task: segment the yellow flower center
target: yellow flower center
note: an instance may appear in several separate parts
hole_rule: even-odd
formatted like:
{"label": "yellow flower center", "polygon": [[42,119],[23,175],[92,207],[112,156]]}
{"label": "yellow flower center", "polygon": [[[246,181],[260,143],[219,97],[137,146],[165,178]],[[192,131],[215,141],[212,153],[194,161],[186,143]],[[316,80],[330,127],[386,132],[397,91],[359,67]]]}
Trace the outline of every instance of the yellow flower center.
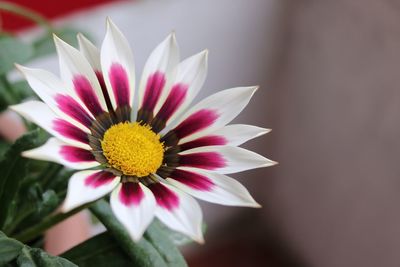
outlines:
{"label": "yellow flower center", "polygon": [[150,126],[146,125],[143,126],[136,122],[134,123],[124,122],[111,126],[105,133],[101,144],[103,151],[103,153],[107,160],[109,165],[114,168],[121,171],[123,174],[131,176],[143,177],[155,172],[161,166],[163,159],[164,149],[163,145],[160,141],[160,136],[151,130]]}

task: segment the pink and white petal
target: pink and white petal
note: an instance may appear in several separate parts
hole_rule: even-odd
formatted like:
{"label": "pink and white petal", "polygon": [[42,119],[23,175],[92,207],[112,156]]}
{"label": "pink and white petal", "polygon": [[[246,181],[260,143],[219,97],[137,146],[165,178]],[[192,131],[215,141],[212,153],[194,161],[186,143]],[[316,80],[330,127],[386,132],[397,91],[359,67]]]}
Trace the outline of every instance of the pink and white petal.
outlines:
{"label": "pink and white petal", "polygon": [[164,121],[167,125],[175,119],[188,107],[200,90],[205,80],[207,73],[208,51],[206,50],[180,62],[177,67],[175,80],[169,90],[164,90],[155,108],[156,117],[162,121]]}
{"label": "pink and white petal", "polygon": [[267,133],[271,131],[270,129],[263,128],[255,126],[242,124],[233,124],[231,125],[227,125],[219,129],[204,136],[200,136],[196,139],[183,143],[182,140],[178,143],[180,146],[181,150],[186,150],[198,147],[214,145],[221,145],[238,146],[254,138],[258,137]]}
{"label": "pink and white petal", "polygon": [[54,35],[54,40],[59,58],[60,72],[62,80],[71,88],[73,88],[76,94],[91,113],[95,116],[102,114],[107,108],[100,85],[93,69],[85,57],[82,53],[59,38]]}
{"label": "pink and white petal", "polygon": [[78,41],[80,50],[83,55],[84,55],[91,66],[95,72],[97,71],[101,71],[100,54],[100,50],[89,40],[81,33],[80,32],[77,36]]}
{"label": "pink and white petal", "polygon": [[89,150],[90,149],[88,137],[88,133],[80,129],[74,125],[60,118],[44,103],[40,101],[31,100],[17,105],[10,106],[10,108],[18,113],[26,119],[33,122],[39,126],[44,129],[52,135],[69,144],[85,149]]}
{"label": "pink and white petal", "polygon": [[131,50],[128,42],[124,36],[114,23],[107,17],[107,32],[101,48],[101,62],[102,70],[105,82],[113,107],[115,108],[128,105],[132,108],[132,102],[134,97],[135,83],[135,71],[133,54]]}
{"label": "pink and white petal", "polygon": [[182,143],[190,141],[198,138],[216,130],[224,126],[235,118],[246,106],[257,89],[259,87],[239,87],[225,90],[216,93],[202,100],[182,116],[182,118],[176,127],[172,130],[181,141]]}
{"label": "pink and white petal", "polygon": [[85,171],[81,171],[76,173],[69,179],[67,195],[65,200],[61,208],[63,212],[67,212],[79,206],[96,200],[106,195],[112,191],[118,184],[120,180],[120,177],[118,177],[109,172],[100,170],[87,170]]}
{"label": "pink and white petal", "polygon": [[261,207],[252,197],[244,186],[237,181],[225,175],[221,174],[204,171],[204,170],[188,168],[178,168],[171,173],[166,180],[171,184],[185,192],[190,194],[193,196],[206,201],[219,204],[233,206],[256,207]]}
{"label": "pink and white petal", "polygon": [[101,165],[95,159],[91,151],[87,150],[74,146],[70,145],[55,138],[50,138],[45,144],[41,146],[31,150],[25,151],[21,154],[25,157],[39,160],[43,160],[58,163],[70,168],[80,170],[95,167]]}
{"label": "pink and white petal", "polygon": [[172,32],[168,37],[155,48],[149,57],[145,65],[140,83],[138,95],[139,103],[139,109],[141,108],[152,113],[158,101],[163,92],[174,78],[174,71],[179,62],[179,51],[174,32],[173,34]]}
{"label": "pink and white petal", "polygon": [[125,227],[134,241],[139,241],[146,229],[153,219],[156,207],[156,202],[153,193],[147,188],[140,183],[126,182],[127,183],[122,183],[112,192],[110,200],[111,207],[116,217]]}
{"label": "pink and white petal", "polygon": [[276,164],[276,162],[270,160],[254,152],[239,147],[227,146],[205,146],[184,151],[179,153],[179,167],[189,167],[202,169],[223,174],[236,173],[251,169],[266,167],[271,166]]}
{"label": "pink and white petal", "polygon": [[75,125],[84,131],[89,132],[89,128],[92,122],[93,118],[87,109],[76,95],[68,89],[68,87],[53,74],[44,70],[28,68],[20,65],[15,65],[25,77],[29,85],[42,100],[59,116],[63,119]]}
{"label": "pink and white petal", "polygon": [[174,230],[182,233],[188,236],[197,242],[204,243],[201,227],[202,223],[202,211],[197,201],[187,194],[174,187],[162,182],[157,182],[148,186],[153,193],[157,203],[156,216],[165,224],[170,228]]}

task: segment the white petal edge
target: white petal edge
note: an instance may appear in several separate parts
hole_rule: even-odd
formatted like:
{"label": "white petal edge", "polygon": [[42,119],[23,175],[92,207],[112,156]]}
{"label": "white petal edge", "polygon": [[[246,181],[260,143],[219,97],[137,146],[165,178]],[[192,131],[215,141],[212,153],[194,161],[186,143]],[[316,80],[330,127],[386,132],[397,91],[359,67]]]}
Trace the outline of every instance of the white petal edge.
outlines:
{"label": "white petal edge", "polygon": [[131,237],[134,241],[139,241],[143,234],[146,229],[153,219],[155,214],[156,204],[154,196],[152,192],[146,187],[139,183],[139,185],[142,190],[144,194],[144,198],[143,198],[138,206],[133,205],[128,207],[120,202],[118,195],[121,189],[122,184],[118,185],[116,189],[112,192],[110,200],[110,204],[113,211],[118,220],[122,223],[129,233]]}
{"label": "white petal edge", "polygon": [[106,195],[112,191],[119,183],[120,177],[114,177],[109,183],[93,188],[89,186],[85,185],[85,179],[91,175],[98,173],[103,171],[95,170],[86,170],[75,173],[69,180],[67,195],[65,200],[61,208],[62,212],[67,212],[79,206],[96,200]]}
{"label": "white petal edge", "polygon": [[172,178],[165,179],[171,184],[185,192],[199,199],[210,202],[223,205],[232,206],[238,206],[259,208],[261,207],[253,198],[245,187],[241,183],[234,179],[225,175],[216,173],[208,172],[203,170],[190,168],[184,168],[182,167],[177,169],[179,169],[187,171],[204,176],[211,180],[214,184],[210,190],[198,190],[191,187]]}
{"label": "white petal edge", "polygon": [[86,132],[90,132],[88,128],[79,122],[63,112],[59,109],[57,104],[55,100],[55,96],[59,94],[71,96],[86,112],[90,116],[91,116],[90,112],[78,97],[55,75],[49,72],[44,70],[25,67],[20,65],[16,64],[16,68],[23,74],[27,81],[30,86],[39,97],[59,116],[63,119],[75,125]]}
{"label": "white petal edge", "polygon": [[62,79],[70,88],[74,88],[73,80],[75,75],[81,75],[85,77],[89,82],[94,91],[100,105],[105,112],[107,108],[104,98],[100,85],[92,67],[84,55],[78,50],[65,42],[61,39],[54,35],[54,40],[57,51],[59,57],[60,73]]}
{"label": "white petal edge", "polygon": [[110,80],[108,73],[110,68],[113,63],[120,63],[125,70],[128,77],[129,86],[130,92],[130,97],[129,102],[132,108],[132,102],[134,98],[135,86],[135,74],[134,57],[128,42],[124,35],[122,33],[112,21],[110,18],[107,18],[107,30],[106,35],[102,44],[100,55],[101,61],[102,70],[108,93],[109,93],[112,104],[115,109],[116,105],[116,99],[114,94],[112,88]]}
{"label": "white petal edge", "polygon": [[167,36],[167,38],[160,43],[152,52],[149,57],[145,65],[140,82],[139,90],[138,94],[139,102],[138,101],[139,108],[141,108],[144,96],[145,91],[149,76],[153,74],[158,71],[162,72],[166,77],[166,83],[164,87],[163,91],[166,91],[166,88],[170,87],[172,81],[174,80],[176,68],[179,62],[179,50],[175,35],[175,33],[172,33]]}
{"label": "white petal edge", "polygon": [[247,105],[254,94],[258,88],[257,86],[252,86],[250,87],[238,87],[224,90],[216,93],[204,99],[197,104],[192,108],[185,113],[178,124],[180,123],[193,114],[201,110],[212,110],[217,113],[218,117],[212,124],[204,129],[198,131],[182,139],[182,142],[185,142],[196,139],[199,137],[211,132],[224,126],[228,123],[232,121]]}
{"label": "white petal edge", "polygon": [[60,154],[60,150],[62,146],[71,146],[71,145],[61,141],[56,138],[49,138],[49,140],[43,145],[39,147],[26,151],[22,152],[22,156],[33,159],[40,160],[55,162],[70,168],[80,170],[86,169],[98,166],[101,164],[96,161],[72,162],[67,160],[63,158]]}
{"label": "white petal edge", "polygon": [[[225,146],[226,145],[231,146],[238,146],[250,140],[261,136],[270,132],[272,129],[263,128],[251,125],[241,124],[230,124],[232,125],[227,125],[215,131],[209,133],[205,135],[201,135],[196,138],[201,138],[205,136],[219,136],[225,138],[226,142]],[[179,141],[179,144],[182,144],[184,139]]]}
{"label": "white petal edge", "polygon": [[201,209],[199,205],[195,199],[186,193],[185,193],[174,187],[163,182],[160,182],[161,184],[169,189],[178,196],[179,200],[179,207],[174,209],[170,211],[157,205],[156,212],[156,217],[162,222],[170,228],[174,230],[182,233],[188,236],[198,243],[204,243],[204,239],[201,227],[203,218]]}
{"label": "white petal edge", "polygon": [[[211,172],[215,172],[223,174],[227,174],[240,172],[252,169],[267,167],[272,166],[277,164],[277,162],[268,159],[256,153],[246,149],[240,147],[228,146],[205,146],[184,151],[179,153],[181,155],[187,155],[196,153],[209,152],[213,152],[219,154],[225,161],[226,166],[214,169],[215,170],[208,170]],[[184,167],[192,167],[190,166],[181,166]]]}
{"label": "white petal edge", "polygon": [[36,124],[45,130],[52,135],[65,142],[71,145],[83,148],[89,150],[90,146],[89,145],[75,140],[64,136],[53,129],[53,122],[59,118],[46,104],[40,101],[31,100],[17,105],[10,106],[10,109],[16,112],[22,116],[26,119]]}
{"label": "white petal edge", "polygon": [[89,63],[95,71],[101,71],[100,54],[100,50],[89,40],[81,33],[78,33],[77,37],[81,53],[85,56]]}
{"label": "white petal edge", "polygon": [[[167,125],[172,122],[188,107],[199,92],[203,85],[207,75],[208,63],[208,50],[205,50],[188,58],[179,63],[175,70],[176,74],[175,80],[171,86],[180,83],[188,85],[189,87],[187,90],[186,96],[183,102],[172,115],[167,122]],[[168,88],[168,90],[164,90],[155,108],[155,115],[158,112],[165,100],[168,96],[171,88]]]}

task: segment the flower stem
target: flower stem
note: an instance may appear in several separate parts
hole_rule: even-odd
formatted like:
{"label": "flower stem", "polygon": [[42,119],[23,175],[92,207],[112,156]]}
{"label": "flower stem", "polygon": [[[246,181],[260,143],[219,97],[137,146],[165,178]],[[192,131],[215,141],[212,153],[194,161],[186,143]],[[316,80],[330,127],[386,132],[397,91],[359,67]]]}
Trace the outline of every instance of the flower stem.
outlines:
{"label": "flower stem", "polygon": [[43,26],[48,32],[53,32],[53,28],[49,22],[42,16],[38,13],[32,10],[10,2],[4,1],[0,1],[0,10],[3,10],[17,15],[28,19],[32,21],[33,21],[39,25]]}
{"label": "flower stem", "polygon": [[51,227],[55,225],[69,217],[90,206],[93,202],[86,204],[78,207],[68,212],[64,213],[59,213],[50,215],[46,217],[39,223],[18,233],[12,237],[24,243],[26,243],[40,236],[44,232]]}

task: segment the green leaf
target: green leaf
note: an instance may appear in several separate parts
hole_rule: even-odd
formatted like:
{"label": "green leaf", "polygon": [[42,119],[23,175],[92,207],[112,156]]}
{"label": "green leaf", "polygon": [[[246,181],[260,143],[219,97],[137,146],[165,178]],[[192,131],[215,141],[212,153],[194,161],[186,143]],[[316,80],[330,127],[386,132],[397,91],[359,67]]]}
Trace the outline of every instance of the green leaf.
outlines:
{"label": "green leaf", "polygon": [[33,148],[37,145],[38,131],[34,131],[25,135],[17,140],[10,148],[6,153],[4,157],[0,162],[1,175],[0,178],[0,229],[2,229],[7,218],[9,214],[9,209],[12,205],[11,204],[14,200],[17,193],[21,182],[26,175],[27,171],[28,159],[22,158],[21,153],[26,150]]}
{"label": "green leaf", "polygon": [[104,200],[100,200],[91,205],[90,209],[93,213],[104,225],[108,230],[120,247],[130,257],[134,264],[138,266],[145,267],[151,267],[155,266],[160,267],[168,267],[167,263],[164,260],[157,250],[153,247],[154,246],[143,237],[138,243],[133,241],[123,225],[116,219],[108,203]]}
{"label": "green leaf", "polygon": [[60,257],[52,256],[46,253],[42,250],[37,248],[30,248],[26,245],[22,250],[20,254],[17,259],[17,265],[21,267],[76,267],[78,266],[69,261]]}
{"label": "green leaf", "polygon": [[132,266],[133,264],[131,260],[121,249],[113,238],[109,233],[105,232],[94,237],[78,245],[61,255],[62,257],[67,259],[81,267],[90,267],[94,266],[99,267],[106,267],[113,266],[120,267],[127,266]]}
{"label": "green leaf", "polygon": [[[164,225],[163,223],[156,219],[151,223],[161,229],[164,233],[171,240],[174,245],[180,247],[188,244],[193,243],[193,240],[189,237],[179,232],[173,230]],[[203,234],[205,234],[207,227],[205,223],[203,223],[202,226],[202,230]]]}
{"label": "green leaf", "polygon": [[[31,248],[16,240],[8,237],[0,231],[0,265],[3,266],[8,263],[16,259],[16,265],[20,267],[77,267],[76,265],[67,260],[60,257],[52,256],[48,254],[42,250],[38,248]],[[11,266],[15,266],[15,264],[11,264]]]}
{"label": "green leaf", "polygon": [[148,228],[144,236],[146,240],[148,240],[156,249],[162,257],[168,266],[173,267],[186,267],[187,265],[182,255],[166,233],[160,226],[161,223],[155,220]]}
{"label": "green leaf", "polygon": [[11,239],[6,236],[1,232],[0,233],[0,265],[2,266],[7,263],[14,259],[18,256],[20,252],[23,247],[23,244],[16,240],[12,239]]}
{"label": "green leaf", "polygon": [[33,91],[29,85],[26,80],[19,80],[21,81],[17,81],[11,84],[11,86],[14,92],[15,98],[15,102],[18,103],[19,103],[28,98],[37,98]]}
{"label": "green leaf", "polygon": [[33,53],[33,49],[32,45],[22,42],[15,38],[8,36],[1,36],[0,41],[0,74],[5,74],[14,68],[14,63],[24,63],[32,57]]}

